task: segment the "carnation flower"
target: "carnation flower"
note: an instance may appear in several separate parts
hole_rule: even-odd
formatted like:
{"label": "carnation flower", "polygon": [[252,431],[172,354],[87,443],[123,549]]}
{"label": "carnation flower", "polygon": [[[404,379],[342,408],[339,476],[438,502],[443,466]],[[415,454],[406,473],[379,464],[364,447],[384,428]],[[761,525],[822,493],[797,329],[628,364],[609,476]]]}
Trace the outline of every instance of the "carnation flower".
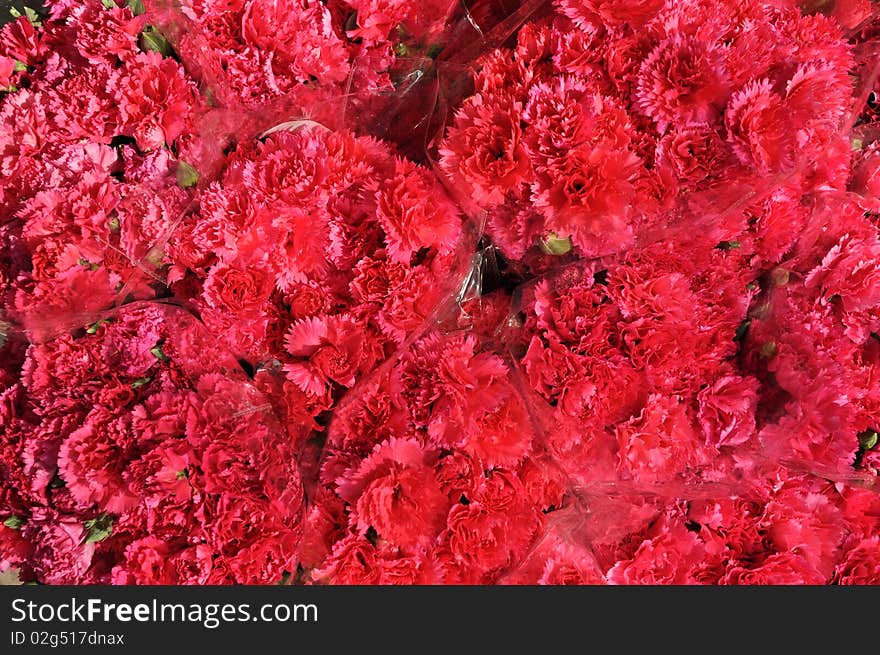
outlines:
{"label": "carnation flower", "polygon": [[874,147],[858,162],[853,171],[853,177],[850,188],[861,196],[859,203],[866,211],[873,213],[880,213],[880,155]]}
{"label": "carnation flower", "polygon": [[54,123],[74,140],[84,138],[97,143],[110,143],[119,122],[118,111],[108,88],[109,77],[112,69],[105,65],[95,65],[65,79],[51,92],[49,102]]}
{"label": "carnation flower", "polygon": [[540,172],[533,188],[534,202],[545,215],[547,228],[560,237],[569,237],[585,256],[595,256],[617,249],[629,241],[631,235],[627,219],[630,212],[630,202],[634,194],[634,182],[639,173],[640,161],[635,155],[624,150],[612,150],[604,146],[593,148],[581,147],[570,152],[566,159]]}
{"label": "carnation flower", "polygon": [[638,416],[618,426],[617,437],[620,448],[619,458],[621,468],[630,473],[636,480],[662,482],[689,468],[709,462],[709,454],[703,451],[698,443],[693,421],[687,410],[687,406],[678,399],[655,395],[648,398],[645,408]]}
{"label": "carnation flower", "polygon": [[74,10],[70,19],[76,26],[76,35],[74,43],[80,54],[93,64],[115,63],[120,59],[130,59],[137,51],[137,38],[146,23],[146,16],[134,16],[128,7],[113,7],[109,9],[101,3],[90,1]]}
{"label": "carnation flower", "polygon": [[333,584],[374,584],[378,583],[380,571],[375,547],[365,538],[353,533],[338,541],[334,544],[332,552],[319,568],[315,569],[312,573],[312,577],[316,580]]}
{"label": "carnation flower", "polygon": [[371,527],[384,539],[398,546],[409,548],[433,539],[444,526],[449,503],[439,484],[432,466],[432,453],[411,442],[393,440],[377,445],[372,454],[363,461],[356,471],[348,471],[338,480],[340,497],[355,505],[358,530],[363,534]]}
{"label": "carnation flower", "polygon": [[118,104],[125,134],[133,136],[142,150],[155,149],[174,142],[189,126],[194,103],[192,83],[187,81],[179,64],[172,59],[164,58],[156,52],[150,51],[135,56],[112,76],[108,85]]}
{"label": "carnation flower", "polygon": [[663,134],[671,125],[677,127],[694,123],[711,122],[717,118],[729,95],[729,81],[722,56],[713,46],[693,37],[676,35],[660,43],[643,63],[639,72],[636,94],[638,107],[657,124],[658,130]]}
{"label": "carnation flower", "polygon": [[818,288],[825,297],[838,297],[845,310],[850,312],[867,310],[880,304],[880,240],[876,237],[865,239],[844,235],[822,260],[821,265],[809,273],[805,280],[805,287],[810,288]]}
{"label": "carnation flower", "polygon": [[726,173],[731,163],[730,150],[716,130],[704,124],[685,127],[668,133],[658,143],[656,158],[658,166],[669,166],[681,183],[693,186],[706,180]]}
{"label": "carnation flower", "polygon": [[348,4],[355,10],[357,17],[357,28],[349,31],[352,36],[374,41],[378,41],[387,38],[392,29],[402,24],[416,9],[413,5],[405,0],[346,0]]}
{"label": "carnation flower", "polygon": [[[333,30],[330,13],[324,3],[314,0],[279,0],[271,3],[257,2],[245,3],[241,23],[241,32],[245,43],[254,47],[258,53],[266,53],[266,64],[269,74],[268,83],[272,83],[274,77],[290,76],[298,82],[308,82],[311,76],[330,82],[342,81],[348,74],[348,64],[344,44]],[[245,55],[255,54],[245,51]]]}
{"label": "carnation flower", "polygon": [[782,99],[775,93],[769,80],[761,80],[750,83],[731,98],[725,117],[726,124],[734,149],[744,164],[754,165],[763,173],[789,167],[793,164],[793,155],[788,131],[789,127]]}
{"label": "carnation flower", "polygon": [[819,573],[808,564],[803,557],[793,553],[776,553],[771,555],[761,564],[753,568],[749,568],[736,564],[730,566],[719,584],[754,585],[811,585],[822,584],[826,582],[826,578]]}
{"label": "carnation flower", "polygon": [[333,382],[350,388],[365,364],[362,348],[363,332],[350,318],[321,316],[302,319],[292,325],[285,339],[285,347],[292,356],[306,360],[292,362],[284,366],[288,378],[306,392],[316,394],[323,393],[327,385]]}
{"label": "carnation flower", "polygon": [[530,418],[519,399],[511,394],[507,399],[488,412],[477,414],[460,445],[463,450],[482,462],[486,468],[501,466],[512,466],[520,462],[528,454],[533,438]]}
{"label": "carnation flower", "polygon": [[755,426],[755,412],[758,395],[758,385],[756,380],[734,376],[726,376],[719,379],[712,385],[702,390],[698,395],[700,406],[698,418],[708,443],[717,447],[742,444],[753,435]]}
{"label": "carnation flower", "polygon": [[425,585],[438,583],[439,574],[433,561],[425,554],[420,553],[415,555],[409,556],[404,555],[392,548],[382,548],[380,559],[378,563],[380,568],[379,585]]}
{"label": "carnation flower", "polygon": [[522,143],[520,120],[521,104],[505,96],[487,96],[477,95],[470,98],[458,112],[441,148],[441,168],[457,182],[463,183],[473,191],[475,201],[482,206],[502,203],[505,194],[530,178],[531,173],[529,159]]}
{"label": "carnation flower", "polygon": [[[443,255],[451,252],[458,240],[461,229],[457,208],[445,198],[440,188],[431,180],[426,171],[404,160],[395,159],[395,177],[379,186],[376,192],[378,219],[386,235],[389,255],[392,261],[408,264],[415,253],[422,248],[434,248]],[[426,203],[425,198],[432,198],[432,202]]]}
{"label": "carnation flower", "polygon": [[846,585],[870,585],[880,583],[880,537],[874,536],[862,540],[847,552],[844,560],[837,568],[834,575],[834,580],[837,584]]}
{"label": "carnation flower", "polygon": [[302,210],[291,207],[273,221],[276,228],[280,231],[275,262],[278,268],[277,281],[279,288],[286,291],[292,288],[293,283],[306,283],[312,280],[322,278],[327,271],[326,253],[331,241],[328,216],[319,210]]}
{"label": "carnation flower", "polygon": [[33,551],[29,559],[29,564],[38,580],[47,584],[74,584],[84,579],[92,563],[95,552],[95,543],[86,543],[87,534],[81,521],[72,516],[60,515],[50,510],[40,509],[32,515],[22,529],[22,536],[33,543]]}
{"label": "carnation flower", "polygon": [[604,143],[615,148],[624,148],[630,144],[632,128],[625,110],[610,98],[604,97],[574,77],[560,77],[551,84],[539,83],[532,87],[523,117],[530,125],[525,137],[531,157],[545,165],[552,164],[554,159],[565,157],[571,149],[586,144]]}
{"label": "carnation flower", "polygon": [[125,564],[114,567],[111,577],[113,584],[148,585],[176,584],[178,580],[173,564],[169,557],[171,550],[168,544],[154,537],[150,536],[131,543],[125,549]]}
{"label": "carnation flower", "polygon": [[292,132],[282,131],[270,135],[264,143],[260,145],[255,158],[245,163],[242,175],[250,190],[269,203],[274,201],[287,202],[295,206],[301,201],[314,195],[326,176],[326,147],[322,134],[317,128],[309,129],[304,127]]}
{"label": "carnation flower", "polygon": [[653,18],[664,4],[663,0],[556,0],[555,3],[563,14],[574,21],[581,28],[587,28],[597,23],[601,23],[610,27],[620,27],[623,22],[633,27],[639,27]]}
{"label": "carnation flower", "polygon": [[264,310],[272,289],[272,280],[265,270],[254,267],[243,269],[221,264],[212,268],[206,280],[203,293],[205,302],[213,309],[242,317],[253,316]]}
{"label": "carnation flower", "polygon": [[138,502],[138,498],[131,492],[123,478],[123,471],[132,454],[135,439],[122,419],[102,415],[101,410],[96,410],[86,418],[84,426],[70,434],[61,445],[58,457],[59,473],[74,497],[84,507],[95,505],[102,511],[117,513],[130,509]]}
{"label": "carnation flower", "polygon": [[658,536],[642,541],[631,558],[619,560],[605,575],[610,584],[684,584],[688,579],[692,567],[703,559],[706,551],[697,536],[676,523],[671,526],[663,525],[663,530]]}

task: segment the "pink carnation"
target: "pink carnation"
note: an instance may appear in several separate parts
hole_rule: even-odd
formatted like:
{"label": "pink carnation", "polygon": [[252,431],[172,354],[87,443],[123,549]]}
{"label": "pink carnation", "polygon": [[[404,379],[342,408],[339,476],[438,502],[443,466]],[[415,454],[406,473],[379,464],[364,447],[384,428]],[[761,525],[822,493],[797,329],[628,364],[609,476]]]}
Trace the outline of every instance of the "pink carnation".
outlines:
{"label": "pink carnation", "polygon": [[465,187],[473,191],[475,201],[482,205],[498,204],[503,200],[504,194],[515,189],[518,185],[529,180],[531,173],[529,159],[523,145],[520,123],[521,104],[505,96],[489,96],[475,95],[456,114],[453,124],[441,148],[441,168],[457,183],[464,183]]}
{"label": "pink carnation", "polygon": [[305,361],[297,361],[287,364],[285,368],[288,378],[308,393],[321,394],[332,381],[347,388],[353,386],[356,378],[362,369],[364,354],[362,350],[363,332],[351,319],[344,317],[323,317],[304,318],[292,325],[285,339],[285,345],[288,352],[295,357]]}
{"label": "pink carnation", "polygon": [[112,77],[109,84],[118,103],[125,133],[134,137],[142,150],[152,150],[174,142],[189,126],[194,103],[192,83],[187,81],[178,63],[150,50],[135,56]]}
{"label": "pink carnation", "polygon": [[734,376],[726,376],[718,380],[712,385],[702,390],[698,395],[700,406],[698,418],[708,443],[717,447],[741,445],[753,435],[755,426],[755,413],[758,397],[758,385],[756,380]]}
{"label": "pink carnation", "polygon": [[631,235],[628,222],[634,190],[634,183],[639,173],[640,161],[635,155],[624,150],[612,150],[603,146],[593,148],[578,148],[570,152],[565,159],[540,172],[533,190],[535,204],[545,216],[547,229],[562,238],[569,237],[585,256],[595,256],[617,249],[629,241]]}
{"label": "pink carnation", "polygon": [[835,569],[834,580],[837,584],[846,585],[873,585],[880,584],[880,537],[874,536],[862,540],[847,552],[844,561]]}
{"label": "pink carnation", "polygon": [[[394,261],[408,265],[414,253],[423,248],[433,248],[442,254],[450,253],[456,245],[461,231],[458,209],[448,201],[442,191],[425,170],[403,160],[395,159],[395,177],[380,185],[376,192],[378,220],[386,234],[389,256]],[[431,203],[425,202],[425,198],[431,198]]]}
{"label": "pink carnation", "polygon": [[658,130],[663,134],[671,124],[677,127],[693,123],[710,122],[717,118],[729,95],[729,82],[722,55],[712,46],[694,37],[676,35],[660,43],[643,63],[639,72],[636,95],[638,107],[657,124]]}

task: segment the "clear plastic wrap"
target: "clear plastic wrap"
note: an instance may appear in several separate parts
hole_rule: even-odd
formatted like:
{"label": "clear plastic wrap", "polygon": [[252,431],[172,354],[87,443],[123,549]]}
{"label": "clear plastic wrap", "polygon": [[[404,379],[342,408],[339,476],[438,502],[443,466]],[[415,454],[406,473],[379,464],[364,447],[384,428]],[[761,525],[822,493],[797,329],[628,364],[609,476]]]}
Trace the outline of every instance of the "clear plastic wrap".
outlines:
{"label": "clear plastic wrap", "polygon": [[0,34],[0,571],[13,565],[25,580],[53,583],[780,584],[877,581],[880,321],[878,13],[872,2],[540,0],[277,0],[90,0],[19,18]]}
{"label": "clear plastic wrap", "polygon": [[95,328],[66,333],[27,349],[21,362],[21,379],[3,388],[3,490],[4,527],[0,529],[3,562],[19,568],[22,579],[51,583],[98,583],[137,584],[274,583],[295,572],[305,498],[295,451],[305,436],[303,426],[282,426],[261,387],[197,320],[177,306],[158,303],[135,303],[104,315]]}

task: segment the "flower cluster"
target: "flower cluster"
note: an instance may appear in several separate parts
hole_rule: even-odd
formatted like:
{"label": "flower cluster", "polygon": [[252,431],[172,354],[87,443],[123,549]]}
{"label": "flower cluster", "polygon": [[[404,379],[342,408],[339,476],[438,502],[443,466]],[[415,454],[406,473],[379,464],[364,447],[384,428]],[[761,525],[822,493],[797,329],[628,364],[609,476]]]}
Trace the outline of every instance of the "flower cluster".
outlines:
{"label": "flower cluster", "polygon": [[290,403],[315,416],[332,408],[340,392],[351,388],[423,323],[448,290],[450,275],[455,269],[464,228],[460,212],[427,169],[394,155],[385,144],[312,123],[273,133],[251,148],[240,148],[228,159],[223,177],[201,191],[198,212],[184,218],[168,241],[168,284],[179,298],[189,300],[206,325],[230,351],[259,367],[282,368]]}
{"label": "flower cluster", "polygon": [[20,381],[3,390],[2,437],[3,508],[7,515],[0,538],[4,561],[40,581],[53,584],[94,583],[148,584],[273,583],[295,567],[302,528],[303,489],[294,453],[300,426],[280,426],[263,394],[246,377],[234,358],[218,350],[211,334],[188,314],[173,306],[131,305],[93,329],[27,348]]}
{"label": "flower cluster", "polygon": [[542,247],[572,249],[578,256],[593,257],[621,251],[657,224],[669,225],[668,213],[680,195],[720,188],[709,203],[719,213],[732,190],[753,187],[761,178],[795,171],[835,147],[836,179],[821,182],[845,184],[847,147],[839,147],[841,123],[852,102],[852,54],[836,22],[821,15],[805,16],[785,3],[709,1],[624,3],[559,0],[553,13],[520,29],[515,45],[492,52],[479,61],[474,75],[475,92],[460,107],[439,149],[439,164],[452,183],[488,216],[487,233],[506,256],[531,263]]}
{"label": "flower cluster", "polygon": [[874,52],[880,21],[868,2],[805,3],[794,0],[475,0],[55,0],[42,15],[30,10],[0,28],[0,568],[42,584],[880,584],[880,110],[869,86],[880,67]]}

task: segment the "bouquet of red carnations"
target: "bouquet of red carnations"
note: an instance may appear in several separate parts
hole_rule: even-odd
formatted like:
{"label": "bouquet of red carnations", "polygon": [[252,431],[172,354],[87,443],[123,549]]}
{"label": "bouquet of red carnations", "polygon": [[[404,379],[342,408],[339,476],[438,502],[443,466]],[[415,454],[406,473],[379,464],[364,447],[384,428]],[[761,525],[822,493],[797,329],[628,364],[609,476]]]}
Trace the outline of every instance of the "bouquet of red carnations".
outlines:
{"label": "bouquet of red carnations", "polygon": [[12,17],[0,32],[0,565],[38,583],[191,584],[716,584],[880,584],[880,119],[874,90],[880,70],[880,15],[868,0],[813,3],[790,0],[431,0],[58,0]]}

